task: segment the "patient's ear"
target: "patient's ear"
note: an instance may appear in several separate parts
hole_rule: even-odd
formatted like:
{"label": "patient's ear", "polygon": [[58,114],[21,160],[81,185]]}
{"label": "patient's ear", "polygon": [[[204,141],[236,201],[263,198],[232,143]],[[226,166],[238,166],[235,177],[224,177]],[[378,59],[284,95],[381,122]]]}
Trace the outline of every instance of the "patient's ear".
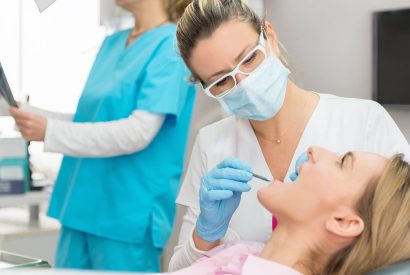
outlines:
{"label": "patient's ear", "polygon": [[359,236],[363,232],[364,228],[364,223],[362,219],[355,213],[350,210],[351,209],[340,209],[332,213],[326,221],[326,229],[330,232],[341,237],[352,238]]}

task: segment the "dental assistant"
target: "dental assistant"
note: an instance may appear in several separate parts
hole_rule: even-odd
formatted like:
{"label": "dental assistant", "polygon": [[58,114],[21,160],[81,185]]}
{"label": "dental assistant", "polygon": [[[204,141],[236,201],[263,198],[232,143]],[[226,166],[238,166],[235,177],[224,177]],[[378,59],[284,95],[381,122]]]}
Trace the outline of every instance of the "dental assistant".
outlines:
{"label": "dental assistant", "polygon": [[182,13],[188,1],[174,0],[116,0],[117,4],[132,13],[135,18],[135,25],[133,29],[118,32],[105,39],[96,58],[74,116],[59,116],[31,108],[31,112],[13,108],[11,112],[21,132],[27,140],[45,141],[45,151],[61,153],[65,155],[52,195],[48,215],[59,220],[62,225],[56,258],[56,267],[65,268],[159,272],[160,257],[172,230],[175,210],[175,199],[179,188],[184,156],[195,92],[194,86],[188,83],[189,72],[179,55],[175,46],[176,21]]}
{"label": "dental assistant", "polygon": [[203,128],[199,133],[191,157],[187,173],[176,203],[187,207],[179,237],[169,268],[171,272],[188,266],[223,242],[239,239],[264,242],[268,240],[275,225],[275,219],[257,201],[257,191],[268,184],[252,176],[253,172],[263,176],[288,182],[290,174],[294,171],[296,159],[313,143],[339,153],[353,150],[373,152],[389,157],[396,153],[403,153],[409,158],[410,146],[397,126],[384,108],[377,103],[369,100],[346,98],[304,90],[288,79],[289,69],[283,64],[277,36],[271,25],[258,17],[253,10],[240,0],[194,0],[187,8],[178,24],[177,33],[178,46],[185,62],[206,94],[219,101],[230,117]]}

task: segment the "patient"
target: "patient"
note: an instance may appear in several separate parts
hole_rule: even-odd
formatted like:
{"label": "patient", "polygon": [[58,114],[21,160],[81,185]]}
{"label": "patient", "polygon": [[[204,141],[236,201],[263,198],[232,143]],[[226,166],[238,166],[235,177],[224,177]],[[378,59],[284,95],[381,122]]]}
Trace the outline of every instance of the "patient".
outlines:
{"label": "patient", "polygon": [[292,184],[286,184],[276,181],[258,191],[258,198],[262,205],[278,218],[279,223],[270,240],[265,244],[249,242],[237,242],[225,244],[210,251],[208,257],[204,257],[190,267],[171,274],[281,274],[365,274],[373,270],[410,258],[410,165],[398,156],[388,159],[375,154],[359,152],[347,153],[343,157],[319,147],[313,147],[308,150],[309,161],[300,166],[298,179]]}

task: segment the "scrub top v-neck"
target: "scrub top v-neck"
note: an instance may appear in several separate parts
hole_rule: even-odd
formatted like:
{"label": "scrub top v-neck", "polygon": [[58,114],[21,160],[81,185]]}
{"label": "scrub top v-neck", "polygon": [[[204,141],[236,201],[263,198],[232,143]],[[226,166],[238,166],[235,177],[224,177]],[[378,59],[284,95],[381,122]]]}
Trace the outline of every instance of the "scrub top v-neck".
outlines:
{"label": "scrub top v-neck", "polygon": [[162,127],[152,142],[144,150],[128,155],[106,158],[90,158],[64,157],[63,162],[54,189],[48,213],[52,217],[57,218],[63,226],[110,239],[132,243],[139,243],[143,240],[147,230],[151,230],[154,245],[161,248],[165,245],[171,232],[175,210],[174,201],[179,187],[188,132],[195,94],[195,87],[188,83],[189,72],[175,49],[176,24],[167,24],[148,31],[126,48],[130,30],[122,31],[108,37],[104,40],[88,78],[74,117],[74,122],[104,122],[118,120],[129,117],[135,109],[166,116]]}

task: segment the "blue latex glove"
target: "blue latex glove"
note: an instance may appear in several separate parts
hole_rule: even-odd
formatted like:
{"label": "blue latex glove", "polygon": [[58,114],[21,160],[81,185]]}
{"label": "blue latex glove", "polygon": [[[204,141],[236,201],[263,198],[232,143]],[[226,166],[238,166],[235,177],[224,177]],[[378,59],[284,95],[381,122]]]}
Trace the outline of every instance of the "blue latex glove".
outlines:
{"label": "blue latex glove", "polygon": [[308,162],[308,156],[307,152],[305,152],[301,154],[297,160],[295,166],[295,170],[290,176],[290,180],[294,182],[296,180],[299,175],[299,169],[302,164],[306,162]]}
{"label": "blue latex glove", "polygon": [[196,225],[196,232],[199,237],[208,242],[214,242],[224,237],[228,228],[232,216],[239,205],[242,192],[250,191],[251,187],[247,182],[252,179],[252,168],[246,163],[238,159],[230,158],[223,161],[201,178],[201,182],[199,194],[200,208],[200,213]]}

